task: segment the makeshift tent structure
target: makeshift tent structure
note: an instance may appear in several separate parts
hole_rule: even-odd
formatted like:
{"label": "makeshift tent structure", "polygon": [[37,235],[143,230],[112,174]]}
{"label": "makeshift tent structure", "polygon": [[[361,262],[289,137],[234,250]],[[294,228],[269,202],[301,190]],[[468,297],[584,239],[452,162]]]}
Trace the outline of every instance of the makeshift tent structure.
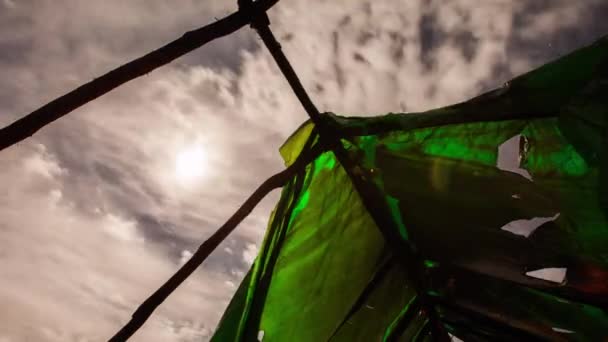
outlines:
{"label": "makeshift tent structure", "polygon": [[[279,0],[237,0],[240,10],[107,73],[54,100],[0,130],[0,151],[25,139],[48,124],[117,87],[249,23],[256,29],[311,119],[290,138],[281,150],[288,168],[266,180],[225,224],[198,248],[190,260],[136,309],[131,320],[109,340],[125,341],[141,327],[154,311],[203,261],[269,191],[287,183],[270,222],[260,254],[227,309],[212,340],[219,341],[403,341],[448,340],[452,334],[468,341],[536,340],[608,341],[608,76],[608,38],[505,84],[502,88],[463,103],[425,113],[362,119],[320,114],[308,96],[273,35],[265,12]],[[501,160],[501,151],[516,150],[516,166]]]}
{"label": "makeshift tent structure", "polygon": [[[212,340],[217,341],[425,341],[442,334],[456,336],[466,341],[537,340],[608,341],[608,82],[608,38],[506,83],[503,87],[460,104],[418,114],[393,114],[370,118],[349,118],[326,114],[323,119],[338,135],[356,167],[346,171],[332,151],[318,152],[321,140],[312,122],[305,123],[280,149],[287,166],[292,165],[298,156],[315,153],[313,161],[286,185],[274,211],[258,257],[233,298]],[[351,174],[358,174],[381,190],[395,231],[376,225],[362,195],[354,190]],[[517,164],[509,166],[503,159],[514,153]]]}

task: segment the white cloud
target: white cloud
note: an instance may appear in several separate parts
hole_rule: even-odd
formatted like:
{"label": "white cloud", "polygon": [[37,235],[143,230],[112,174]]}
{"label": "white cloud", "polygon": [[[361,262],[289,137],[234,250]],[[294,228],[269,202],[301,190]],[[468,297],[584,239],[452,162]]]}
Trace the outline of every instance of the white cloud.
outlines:
{"label": "white cloud", "polygon": [[23,170],[27,173],[31,173],[34,177],[41,176],[47,179],[50,179],[56,176],[60,175],[67,170],[60,168],[56,161],[50,157],[46,151],[46,147],[41,144],[35,144],[35,149],[40,152],[33,154],[23,161]]}
{"label": "white cloud", "polygon": [[254,244],[247,244],[247,245],[242,255],[243,256],[243,260],[248,264],[252,264],[256,257],[258,252],[258,247]]}
{"label": "white cloud", "polygon": [[112,237],[120,241],[132,243],[143,243],[144,239],[137,234],[136,223],[132,220],[125,220],[113,214],[107,214],[98,219],[102,222],[103,229]]}
{"label": "white cloud", "polygon": [[3,4],[5,8],[12,9],[14,9],[16,6],[15,2],[12,0],[3,0]]}
{"label": "white cloud", "polygon": [[[175,270],[176,265],[159,252],[158,247],[144,242],[134,223],[111,214],[87,216],[68,206],[59,199],[54,202],[46,201],[45,192],[59,185],[57,177],[20,177],[21,171],[18,163],[8,163],[8,161],[53,158],[27,146],[21,146],[1,155],[2,164],[10,166],[2,170],[2,179],[12,179],[2,185],[7,191],[0,198],[3,204],[0,209],[2,242],[0,261],[3,283],[0,293],[0,304],[7,309],[0,314],[0,334],[19,340],[28,337],[35,340],[97,340],[106,338],[124,322],[138,303]],[[163,307],[138,339],[150,341],[189,335],[185,331],[207,329],[217,318],[215,312],[220,311],[229,292],[213,285],[223,282],[221,275],[199,272]],[[159,322],[167,317],[187,327],[176,330],[157,331],[163,327]]]}
{"label": "white cloud", "polygon": [[181,265],[185,264],[193,255],[193,253],[188,250],[183,250],[181,253],[181,255],[179,263]]}

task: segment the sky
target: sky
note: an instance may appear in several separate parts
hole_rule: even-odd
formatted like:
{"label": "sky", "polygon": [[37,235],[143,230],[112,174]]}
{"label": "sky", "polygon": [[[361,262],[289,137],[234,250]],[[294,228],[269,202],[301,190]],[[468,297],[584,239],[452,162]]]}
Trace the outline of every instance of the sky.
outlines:
{"label": "sky", "polygon": [[[262,181],[283,167],[277,148],[307,118],[259,39],[246,27],[122,87],[58,120],[27,140],[0,153],[0,342],[25,341],[105,341],[127,321],[135,308],[182,264],[203,240],[212,234]],[[462,101],[503,84],[510,78],[563,55],[608,33],[608,22],[601,17],[608,12],[606,0],[489,0],[481,2],[472,0],[429,1],[425,0],[281,0],[270,12],[271,26],[319,110],[357,116],[421,111]],[[236,1],[107,0],[103,1],[0,0],[0,126],[6,125],[71,89],[236,9]],[[270,213],[280,193],[275,190],[185,284],[177,290],[131,340],[136,341],[207,341],[232,295],[256,255]]]}

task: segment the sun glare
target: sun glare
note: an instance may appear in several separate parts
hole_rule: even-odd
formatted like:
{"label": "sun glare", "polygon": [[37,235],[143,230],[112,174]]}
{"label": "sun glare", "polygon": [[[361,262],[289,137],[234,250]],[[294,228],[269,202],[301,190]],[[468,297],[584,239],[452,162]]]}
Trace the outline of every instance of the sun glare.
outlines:
{"label": "sun glare", "polygon": [[201,146],[194,146],[183,150],[177,154],[175,168],[176,177],[179,182],[185,184],[190,184],[203,176],[205,171],[206,157],[205,152]]}

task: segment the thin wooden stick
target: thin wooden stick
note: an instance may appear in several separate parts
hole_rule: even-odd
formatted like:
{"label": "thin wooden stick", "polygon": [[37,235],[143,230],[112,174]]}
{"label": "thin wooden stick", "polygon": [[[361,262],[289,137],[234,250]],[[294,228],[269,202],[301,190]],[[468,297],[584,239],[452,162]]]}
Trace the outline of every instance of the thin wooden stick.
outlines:
{"label": "thin wooden stick", "polygon": [[[213,40],[230,34],[250,23],[252,16],[247,10],[241,9],[240,10],[222,19],[203,27],[186,33],[181,37],[162,47],[111,71],[95,79],[52,101],[0,130],[0,151],[17,143],[35,134],[38,130],[78,108],[123,84],[148,73],[196,49]],[[251,10],[265,12],[280,0],[259,0],[252,4]]]}
{"label": "thin wooden stick", "polygon": [[157,307],[199,267],[210,254],[237,226],[255,207],[269,192],[284,185],[308,164],[316,158],[323,150],[319,144],[311,149],[303,152],[293,164],[283,171],[272,176],[259,186],[255,191],[229,219],[209,238],[203,243],[193,255],[177,272],[149,297],[143,302],[133,314],[131,320],[108,341],[112,342],[120,342],[125,341],[133,335],[146,321],[150,317]]}

